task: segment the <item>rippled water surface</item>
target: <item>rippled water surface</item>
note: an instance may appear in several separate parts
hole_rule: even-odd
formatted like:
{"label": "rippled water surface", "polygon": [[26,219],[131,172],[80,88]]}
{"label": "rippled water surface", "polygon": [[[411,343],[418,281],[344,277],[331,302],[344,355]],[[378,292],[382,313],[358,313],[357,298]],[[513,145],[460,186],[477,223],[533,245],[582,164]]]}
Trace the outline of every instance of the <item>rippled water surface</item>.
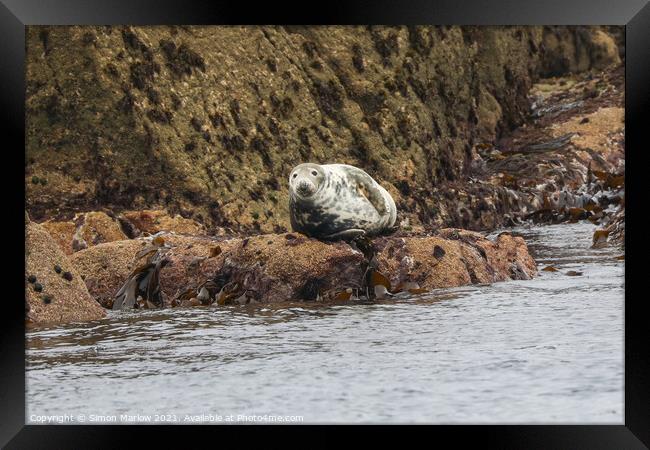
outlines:
{"label": "rippled water surface", "polygon": [[[102,321],[31,331],[27,337],[27,423],[44,420],[42,416],[70,414],[76,421],[125,420],[121,414],[148,416],[126,420],[223,421],[230,415],[241,421],[302,417],[302,422],[555,423],[623,423],[623,342],[624,262],[616,259],[621,249],[590,249],[592,224],[581,223],[515,229],[525,236],[540,268],[553,264],[559,272],[540,272],[539,278],[435,291],[423,296],[380,304],[361,304],[341,306],[259,307],[247,306],[117,313]],[[582,271],[582,276],[566,276],[568,270]]]}

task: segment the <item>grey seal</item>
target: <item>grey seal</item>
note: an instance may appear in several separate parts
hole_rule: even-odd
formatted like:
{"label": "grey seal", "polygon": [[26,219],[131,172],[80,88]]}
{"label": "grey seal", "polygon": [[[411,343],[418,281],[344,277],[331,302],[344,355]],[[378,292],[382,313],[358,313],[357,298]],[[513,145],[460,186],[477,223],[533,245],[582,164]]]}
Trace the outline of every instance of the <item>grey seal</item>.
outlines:
{"label": "grey seal", "polygon": [[396,218],[396,205],[390,194],[363,170],[353,166],[342,164],[325,164],[303,163],[294,168],[289,176],[290,218],[292,230],[309,236],[326,240],[351,239],[361,236],[375,236],[393,231]]}

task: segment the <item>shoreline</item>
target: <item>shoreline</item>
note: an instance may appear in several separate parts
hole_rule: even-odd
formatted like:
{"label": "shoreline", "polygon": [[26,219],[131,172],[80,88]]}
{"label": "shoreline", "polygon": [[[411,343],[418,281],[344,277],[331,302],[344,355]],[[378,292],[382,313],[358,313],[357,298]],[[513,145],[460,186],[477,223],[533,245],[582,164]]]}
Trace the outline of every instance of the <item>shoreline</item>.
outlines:
{"label": "shoreline", "polygon": [[[134,291],[130,299],[141,307],[180,306],[301,300],[314,301],[331,300],[344,301],[356,297],[380,298],[405,290],[420,292],[436,288],[536,276],[535,264],[523,239],[505,235],[492,242],[480,234],[526,222],[541,224],[588,220],[599,227],[593,235],[593,246],[623,245],[625,236],[624,117],[623,67],[614,65],[603,70],[539,80],[530,91],[530,121],[507,133],[493,143],[476,143],[470,153],[471,160],[462,181],[443,181],[426,194],[435,205],[436,219],[428,223],[418,220],[404,202],[417,202],[420,195],[404,191],[397,209],[400,228],[393,236],[375,238],[363,244],[325,243],[291,232],[260,233],[238,232],[227,227],[209,227],[196,220],[155,206],[150,209],[81,211],[69,219],[30,221],[26,214],[27,279],[36,275],[42,288],[36,291],[34,282],[26,281],[26,318],[35,323],[64,323],[71,320],[91,320],[105,316],[102,306],[110,308],[116,292],[140,270],[155,280],[148,294]],[[70,274],[71,280],[62,279],[55,266]],[[167,266],[155,266],[165,259]]]}

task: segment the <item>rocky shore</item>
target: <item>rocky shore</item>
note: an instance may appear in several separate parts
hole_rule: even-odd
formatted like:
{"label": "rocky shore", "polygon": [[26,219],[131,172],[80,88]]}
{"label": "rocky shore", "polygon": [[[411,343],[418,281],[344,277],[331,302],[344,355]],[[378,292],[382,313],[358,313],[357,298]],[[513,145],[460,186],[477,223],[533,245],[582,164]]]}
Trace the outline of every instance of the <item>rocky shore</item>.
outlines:
{"label": "rocky shore", "polygon": [[[624,79],[620,35],[598,27],[361,27],[309,28],[279,27],[212,29],[201,27],[138,28],[122,27],[31,27],[28,33],[28,113],[26,253],[26,319],[32,325],[102,318],[113,305],[140,308],[207,306],[292,301],[345,302],[420,294],[439,288],[535,277],[537,268],[522,238],[504,232],[492,241],[480,233],[525,222],[549,223],[588,220],[597,225],[593,245],[623,245],[625,224],[624,167]],[[285,179],[295,161],[346,162],[366,168],[396,198],[399,228],[395,234],[366,241],[326,243],[289,231]],[[215,32],[225,39],[218,52],[207,50]]]}
{"label": "rocky shore", "polygon": [[[35,275],[43,289],[36,293],[32,285],[28,287],[28,319],[35,323],[52,322],[52,312],[58,305],[78,312],[77,316],[61,316],[60,321],[95,319],[104,315],[101,307],[111,309],[119,289],[133,279],[150,279],[142,285],[134,284],[130,293],[135,308],[179,307],[295,301],[342,302],[376,298],[382,299],[402,292],[421,294],[436,288],[451,287],[474,283],[488,283],[516,279],[528,279],[536,275],[537,268],[522,238],[503,233],[492,241],[479,233],[455,229],[443,229],[431,236],[389,236],[370,241],[325,243],[297,233],[270,234],[245,237],[210,236],[169,231],[161,231],[151,234],[138,230],[143,236],[97,243],[66,256],[53,237],[40,225],[29,222],[26,227],[39,230],[39,240],[29,245],[31,258],[28,267],[28,277]],[[59,283],[59,275],[53,268],[57,264],[70,273],[75,284],[66,292],[49,287]],[[39,259],[37,255],[45,251],[56,253],[54,258]],[[111,218],[96,221],[110,229]],[[99,227],[92,232],[100,236],[110,236]],[[95,218],[105,213],[93,212]],[[160,295],[151,295],[157,289]]]}
{"label": "rocky shore", "polygon": [[566,221],[589,220],[601,229],[595,234],[594,243],[607,242],[624,245],[625,204],[624,79],[623,66],[614,65],[603,71],[542,80],[530,90],[531,121],[507,134],[494,143],[477,144],[472,161],[472,171],[467,181],[446,183],[434,190],[434,196],[441,199],[438,206],[447,210],[448,222],[460,227],[478,230],[485,230],[532,221],[539,223],[558,223]]}
{"label": "rocky shore", "polygon": [[30,221],[26,216],[25,231],[26,237],[25,260],[26,273],[25,290],[25,313],[27,322],[40,324],[61,323],[99,319],[105,316],[105,312],[91,295],[79,273],[60,247],[56,244],[50,235],[42,226]]}

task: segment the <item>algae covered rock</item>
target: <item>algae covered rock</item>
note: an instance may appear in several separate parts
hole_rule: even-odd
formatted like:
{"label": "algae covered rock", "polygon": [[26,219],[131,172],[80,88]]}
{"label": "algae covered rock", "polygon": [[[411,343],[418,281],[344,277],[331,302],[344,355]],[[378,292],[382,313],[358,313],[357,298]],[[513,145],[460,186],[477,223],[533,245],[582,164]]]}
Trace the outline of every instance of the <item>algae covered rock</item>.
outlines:
{"label": "algae covered rock", "polygon": [[[169,262],[160,270],[160,284],[167,307],[188,291],[194,291],[194,296],[198,296],[201,286],[210,280],[218,282],[221,289],[225,284],[238,285],[237,290],[260,302],[274,302],[301,299],[313,300],[319,291],[342,287],[361,287],[364,269],[363,254],[344,243],[325,243],[297,234],[262,235],[244,239],[239,238],[227,239],[165,233],[160,235],[164,242],[161,255]],[[79,272],[83,274],[89,290],[105,307],[110,307],[114,296],[130,275],[143,261],[138,255],[148,244],[145,238],[103,244],[75,253],[72,258]]]}
{"label": "algae covered rock", "polygon": [[77,214],[70,220],[48,220],[41,224],[49,232],[66,254],[70,255],[77,252],[99,244],[128,239],[137,237],[141,235],[148,236],[162,231],[178,233],[202,234],[206,232],[205,227],[193,220],[184,218],[179,215],[172,216],[164,210],[143,210],[139,211],[125,211],[118,215],[110,211],[93,211]]}
{"label": "algae covered rock", "polygon": [[76,214],[72,220],[65,221],[49,220],[41,224],[54,238],[65,253],[69,255],[77,251],[102,243],[126,239],[127,237],[115,217],[101,211],[93,211],[89,212]]}
{"label": "algae covered rock", "polygon": [[109,309],[119,286],[132,270],[136,267],[138,262],[136,256],[137,252],[143,248],[146,243],[135,240],[122,240],[97,245],[74,253],[70,258],[76,269],[83,278],[90,294],[104,307]]}
{"label": "algae covered rock", "polygon": [[438,212],[429,194],[431,186],[462,176],[472,140],[494,140],[500,131],[521,124],[528,109],[526,92],[533,82],[537,57],[534,50],[541,38],[541,29],[534,27],[279,27],[122,27],[38,27],[27,29],[27,203],[30,214],[39,222],[64,213],[94,210],[99,206],[116,211],[162,209],[206,225],[211,230],[219,226],[246,232],[281,232],[288,229],[286,176],[295,164],[306,161],[351,163],[368,171],[392,193],[401,209],[415,224],[432,222]]}
{"label": "algae covered rock", "polygon": [[69,255],[73,254],[75,250],[73,242],[77,226],[73,221],[69,220],[70,221],[48,221],[41,223],[41,227],[45,228],[65,254]]}
{"label": "algae covered rock", "polygon": [[71,256],[71,260],[84,279],[90,293],[106,308],[111,308],[116,293],[124,282],[135,269],[143,265],[149,255],[146,250],[151,246],[153,239],[162,240],[165,257],[171,261],[162,270],[161,282],[164,296],[173,298],[179,289],[187,285],[199,285],[223,266],[223,256],[217,257],[239,241],[235,240],[226,240],[202,236],[185,235],[173,233],[160,233],[157,237],[141,238],[104,243],[78,252]]}
{"label": "algae covered rock", "polygon": [[[169,215],[205,225],[210,233],[222,227],[245,233],[276,233],[289,230],[286,177],[297,162],[348,163],[364,168],[394,196],[402,218],[415,229],[448,226],[494,227],[505,222],[493,215],[477,221],[465,219],[466,211],[448,209],[463,198],[446,198],[449,183],[465,182],[467,176],[480,173],[486,162],[479,149],[493,146],[503,135],[526,123],[531,109],[530,89],[540,75],[563,75],[618,65],[622,35],[617,27],[268,26],[52,27],[27,27],[26,166],[27,209],[37,222],[100,208],[116,211],[166,210]],[[194,224],[174,222],[175,230],[188,232]],[[492,194],[496,209],[509,207],[495,203],[502,194]]]}
{"label": "algae covered rock", "polygon": [[[367,296],[374,286],[368,277],[385,277],[392,291],[402,286],[418,291],[480,283],[489,283],[514,279],[528,279],[536,274],[536,266],[523,239],[504,233],[492,241],[477,233],[447,228],[435,236],[403,237],[382,237],[371,242],[368,247],[342,242],[324,242],[296,233],[261,235],[245,238],[220,238],[162,233],[157,236],[156,261],[166,261],[159,267],[143,263],[142,257],[151,247],[151,239],[138,239],[103,244],[75,253],[73,262],[84,276],[89,290],[104,306],[111,307],[113,298],[119,289],[144,270],[155,270],[164,306],[220,305],[233,303],[274,303],[290,301],[332,301]],[[137,293],[143,297],[142,307],[147,305],[145,291]]]}
{"label": "algae covered rock", "polygon": [[250,297],[259,302],[274,302],[292,300],[316,300],[326,292],[340,292],[346,289],[361,289],[363,285],[363,277],[366,266],[363,253],[344,242],[327,243],[295,233],[275,235],[262,235],[243,240],[225,256],[223,268],[218,276],[226,281],[241,284],[239,291],[250,292]]}
{"label": "algae covered rock", "polygon": [[105,316],[105,312],[99,304],[91,297],[81,276],[65,254],[45,229],[37,223],[31,222],[26,225],[26,280],[25,287],[26,319],[29,324],[56,324],[100,319]]}
{"label": "algae covered rock", "polygon": [[123,226],[128,228],[132,234],[137,235],[141,233],[154,234],[163,231],[178,233],[197,234],[205,234],[206,231],[204,226],[191,219],[184,218],[179,214],[172,216],[166,210],[152,210],[124,211],[120,214],[119,218]]}
{"label": "algae covered rock", "polygon": [[535,261],[529,253],[523,238],[502,233],[495,241],[485,238],[482,234],[456,229],[443,229],[436,235],[430,236],[379,239],[378,270],[389,278],[392,286],[404,285],[408,283],[416,283],[420,288],[429,289],[461,286],[469,284],[488,283],[517,279],[531,279],[537,272]]}
{"label": "algae covered rock", "polygon": [[593,26],[548,26],[544,27],[541,45],[543,49],[541,61],[540,75],[546,77],[564,75],[571,72],[575,73],[593,69],[599,70],[613,64],[621,63],[618,40],[622,38],[617,34],[611,34],[601,27]]}

